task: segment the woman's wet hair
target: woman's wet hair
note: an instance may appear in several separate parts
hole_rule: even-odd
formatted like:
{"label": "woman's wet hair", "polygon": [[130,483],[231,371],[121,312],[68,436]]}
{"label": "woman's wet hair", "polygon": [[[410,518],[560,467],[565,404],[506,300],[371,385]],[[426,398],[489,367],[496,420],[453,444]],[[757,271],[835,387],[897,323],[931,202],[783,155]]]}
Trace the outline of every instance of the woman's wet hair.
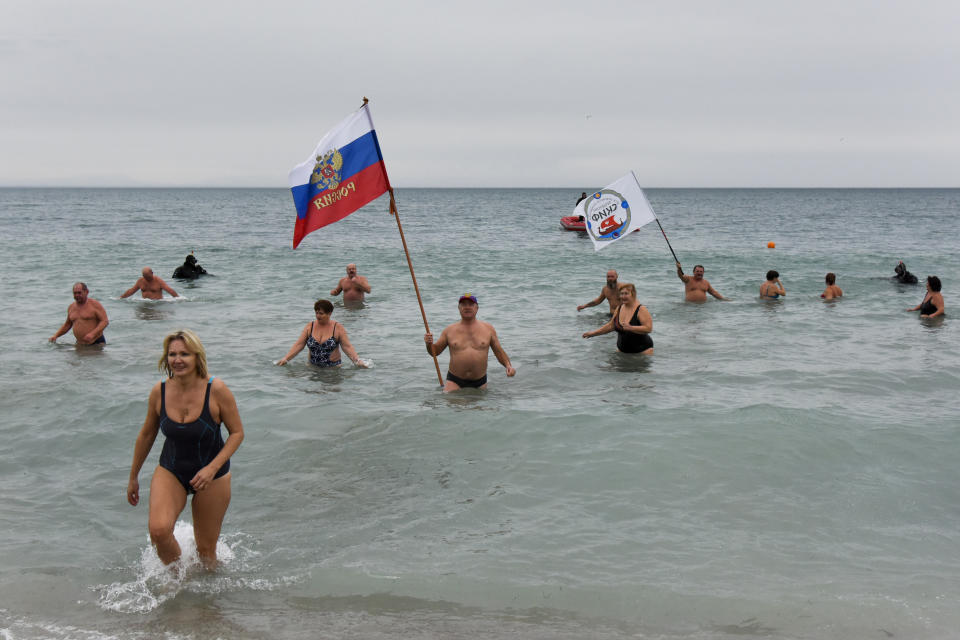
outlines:
{"label": "woman's wet hair", "polygon": [[827,285],[834,285],[836,280],[836,275],[832,272],[830,272],[826,274],[825,279]]}
{"label": "woman's wet hair", "polygon": [[941,292],[942,284],[940,280],[937,276],[928,276],[927,281],[932,291],[937,292]]}
{"label": "woman's wet hair", "polygon": [[637,294],[635,286],[631,283],[620,283],[618,286],[618,292],[624,289],[628,289],[635,298]]}
{"label": "woman's wet hair", "polygon": [[333,304],[328,300],[324,299],[320,299],[315,302],[314,307],[315,312],[319,312],[322,311],[327,314],[331,314],[334,308]]}
{"label": "woman's wet hair", "polygon": [[183,341],[186,347],[196,358],[196,367],[198,376],[202,378],[207,378],[207,366],[205,350],[198,336],[192,331],[188,329],[180,329],[169,334],[164,338],[163,345],[163,352],[158,362],[158,368],[162,373],[166,373],[169,378],[174,377],[174,373],[169,364],[168,357],[170,345],[173,341],[178,340]]}
{"label": "woman's wet hair", "polygon": [[773,280],[779,277],[779,273],[775,270],[769,270],[766,275],[766,278],[768,281]]}

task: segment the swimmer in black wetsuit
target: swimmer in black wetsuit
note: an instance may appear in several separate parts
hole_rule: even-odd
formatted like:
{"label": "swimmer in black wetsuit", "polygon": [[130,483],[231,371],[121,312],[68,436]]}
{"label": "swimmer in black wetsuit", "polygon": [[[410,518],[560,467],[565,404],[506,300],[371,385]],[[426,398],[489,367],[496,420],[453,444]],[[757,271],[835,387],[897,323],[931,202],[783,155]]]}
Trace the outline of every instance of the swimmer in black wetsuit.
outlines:
{"label": "swimmer in black wetsuit", "polygon": [[186,279],[190,280],[199,278],[202,275],[207,275],[207,271],[198,263],[196,258],[192,253],[185,257],[185,263],[179,266],[174,272],[172,277],[179,279]]}
{"label": "swimmer in black wetsuit", "polygon": [[582,338],[588,338],[616,331],[618,335],[617,346],[619,351],[626,353],[640,353],[646,355],[652,355],[654,350],[652,339],[649,334],[653,329],[652,317],[647,308],[637,301],[635,285],[629,283],[621,283],[618,290],[621,303],[609,321],[598,329],[583,333]]}
{"label": "swimmer in black wetsuit", "polygon": [[942,286],[940,279],[936,276],[929,276],[926,282],[927,292],[921,303],[915,307],[907,309],[907,311],[920,311],[920,318],[931,318],[941,316],[945,314],[944,300],[941,292]]}
{"label": "swimmer in black wetsuit", "polygon": [[899,261],[895,268],[895,279],[899,282],[905,284],[915,284],[919,282],[916,276],[907,270],[905,263],[903,261]]}
{"label": "swimmer in black wetsuit", "polygon": [[[221,380],[207,377],[206,356],[198,337],[190,330],[181,330],[164,337],[164,353],[157,366],[169,376],[168,381],[156,383],[151,391],[146,419],[137,437],[127,490],[128,503],[135,506],[139,503],[139,473],[160,430],[167,438],[151,481],[149,524],[150,537],[162,562],[168,564],[179,559],[181,551],[173,532],[176,521],[186,504],[189,495],[193,493],[191,508],[197,552],[206,567],[211,569],[216,567],[216,545],[231,495],[231,477],[229,461],[243,440],[243,428],[234,396]],[[224,443],[220,431],[221,422],[226,428],[229,435]]]}

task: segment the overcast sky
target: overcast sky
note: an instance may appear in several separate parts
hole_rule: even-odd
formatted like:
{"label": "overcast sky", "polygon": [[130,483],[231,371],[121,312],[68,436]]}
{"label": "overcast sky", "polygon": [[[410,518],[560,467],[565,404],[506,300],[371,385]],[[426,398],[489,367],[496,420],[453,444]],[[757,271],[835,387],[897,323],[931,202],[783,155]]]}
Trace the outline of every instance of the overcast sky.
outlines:
{"label": "overcast sky", "polygon": [[957,187],[960,175],[960,1],[808,1],[508,1],[293,2],[0,0],[0,186],[287,186],[287,171],[310,155],[324,133],[368,98],[393,186],[397,187],[598,187],[633,169],[645,187]]}

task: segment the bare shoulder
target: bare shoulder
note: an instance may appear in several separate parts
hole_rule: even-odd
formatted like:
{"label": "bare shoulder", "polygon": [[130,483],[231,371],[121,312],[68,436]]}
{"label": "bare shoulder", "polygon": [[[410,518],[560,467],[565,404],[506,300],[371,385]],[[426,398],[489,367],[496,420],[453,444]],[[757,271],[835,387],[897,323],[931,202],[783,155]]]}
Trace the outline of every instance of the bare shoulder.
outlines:
{"label": "bare shoulder", "polygon": [[214,377],[211,383],[211,393],[219,399],[225,399],[232,398],[232,393],[224,381],[218,377]]}
{"label": "bare shoulder", "polygon": [[153,385],[149,395],[148,404],[159,416],[160,402],[161,398],[160,397],[162,387],[162,383],[159,381]]}
{"label": "bare shoulder", "polygon": [[97,300],[91,298],[87,300],[96,308],[102,310],[104,310],[102,303]]}

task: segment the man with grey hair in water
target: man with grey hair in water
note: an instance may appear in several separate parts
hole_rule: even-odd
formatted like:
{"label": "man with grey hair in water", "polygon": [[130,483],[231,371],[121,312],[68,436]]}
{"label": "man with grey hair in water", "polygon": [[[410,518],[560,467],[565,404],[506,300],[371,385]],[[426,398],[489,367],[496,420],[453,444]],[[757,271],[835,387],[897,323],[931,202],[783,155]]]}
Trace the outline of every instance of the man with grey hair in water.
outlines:
{"label": "man with grey hair in water", "polygon": [[54,335],[49,338],[49,342],[54,342],[72,328],[78,344],[86,345],[107,343],[102,333],[109,323],[105,309],[100,302],[88,297],[89,290],[86,284],[82,282],[76,282],[73,287],[74,303],[69,305],[66,321]]}

